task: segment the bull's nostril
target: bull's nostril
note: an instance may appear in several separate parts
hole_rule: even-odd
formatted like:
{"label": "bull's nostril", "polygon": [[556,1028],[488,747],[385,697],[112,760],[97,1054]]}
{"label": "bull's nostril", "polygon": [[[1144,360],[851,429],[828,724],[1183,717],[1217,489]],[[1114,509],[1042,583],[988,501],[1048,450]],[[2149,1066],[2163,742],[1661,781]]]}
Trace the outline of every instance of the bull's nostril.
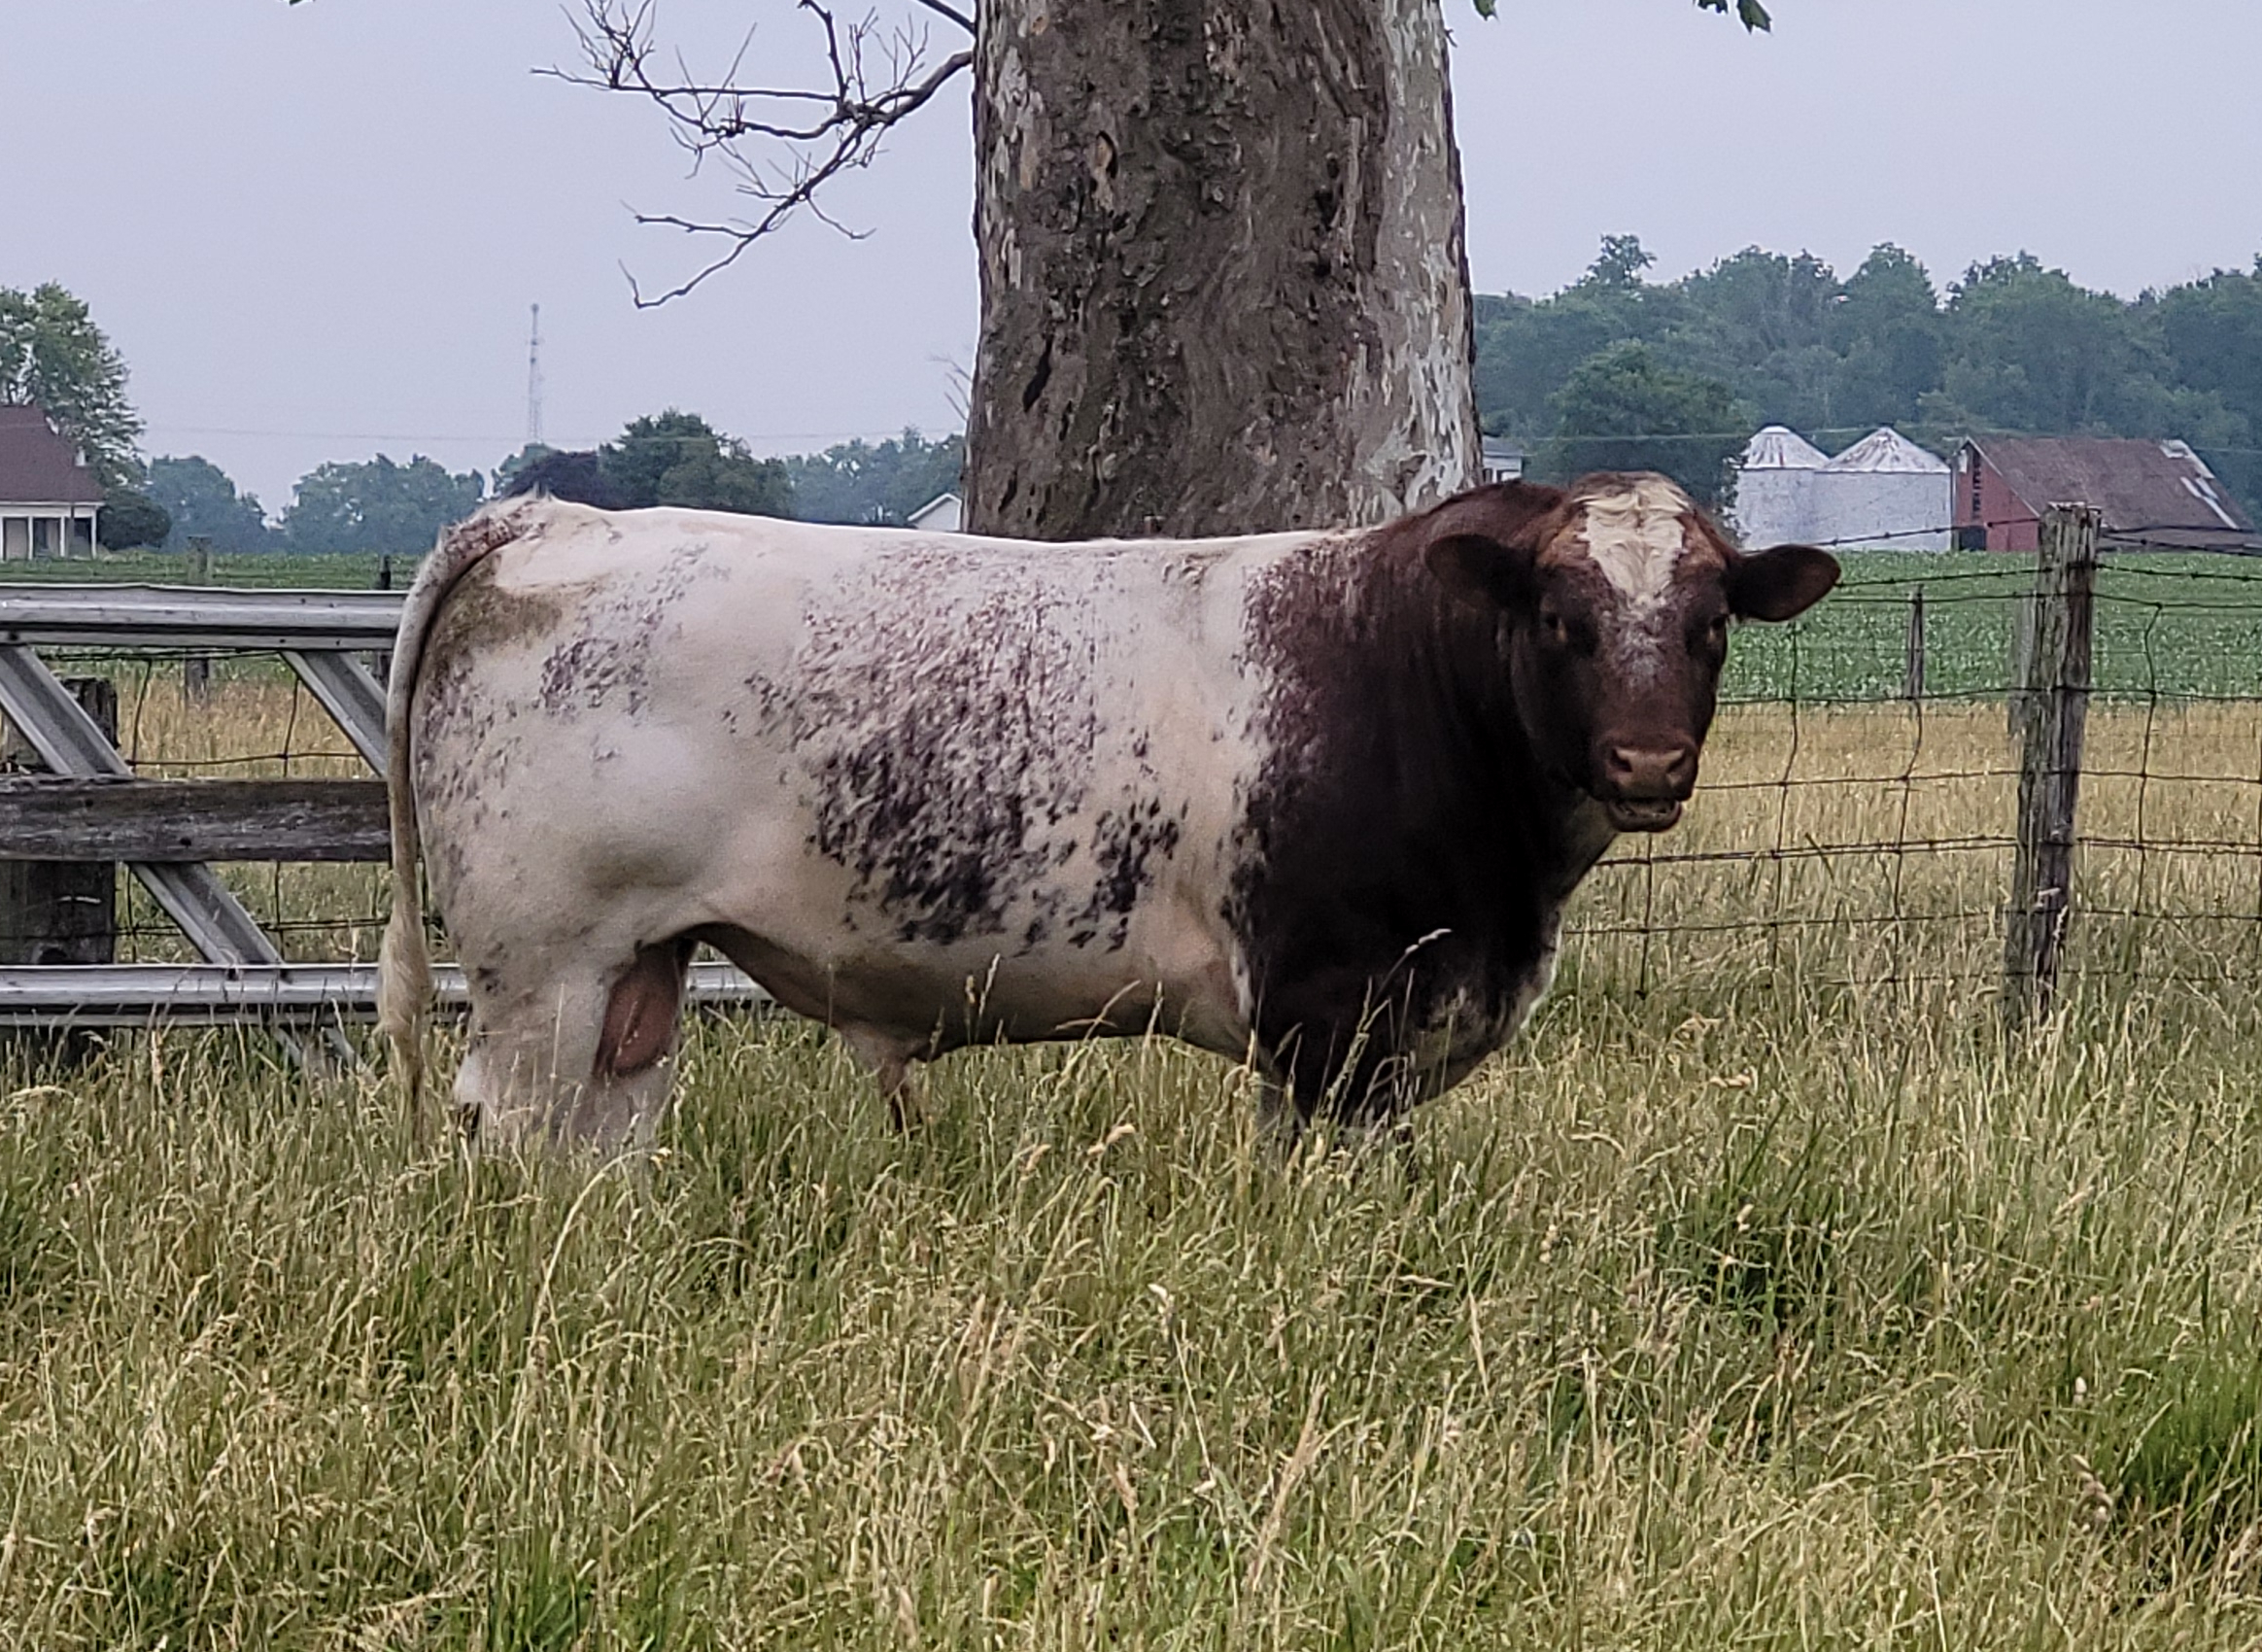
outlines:
{"label": "bull's nostril", "polygon": [[1683,797],[1694,784],[1697,754],[1687,744],[1664,748],[1642,748],[1611,744],[1603,752],[1605,777],[1616,788],[1629,796],[1652,797]]}

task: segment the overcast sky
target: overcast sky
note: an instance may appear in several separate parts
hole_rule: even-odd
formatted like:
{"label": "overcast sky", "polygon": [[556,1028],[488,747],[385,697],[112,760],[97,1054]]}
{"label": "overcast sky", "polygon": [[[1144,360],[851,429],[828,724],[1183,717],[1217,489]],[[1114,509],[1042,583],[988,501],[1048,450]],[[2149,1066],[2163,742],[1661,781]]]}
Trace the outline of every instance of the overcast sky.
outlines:
{"label": "overcast sky", "polygon": [[[566,13],[546,0],[7,0],[0,86],[0,287],[57,280],[85,298],[128,361],[151,453],[204,453],[279,510],[297,476],[322,460],[426,452],[455,467],[490,467],[525,437],[528,305],[542,304],[546,437],[561,445],[594,445],[638,412],[693,408],[765,452],[807,450],[857,434],[954,428],[952,369],[970,366],[977,329],[966,96],[940,101],[834,203],[862,241],[805,224],[664,311],[634,310],[622,267],[661,282],[694,267],[678,239],[633,224],[630,209],[727,212],[718,183],[693,182],[651,110],[531,73],[574,57]],[[1457,42],[1456,93],[1477,288],[1545,293],[1577,277],[1604,233],[1637,233],[1672,276],[1752,245],[1818,254],[1845,272],[1878,240],[1905,245],[1944,283],[1988,253],[2023,250],[2123,295],[2250,261],[2262,248],[2262,4],[2240,0],[1773,0],[1775,32],[1756,37],[1681,0],[1501,0],[1495,21],[1445,0]],[[786,0],[669,0],[661,24],[713,43],[755,17],[781,43],[792,27]]]}

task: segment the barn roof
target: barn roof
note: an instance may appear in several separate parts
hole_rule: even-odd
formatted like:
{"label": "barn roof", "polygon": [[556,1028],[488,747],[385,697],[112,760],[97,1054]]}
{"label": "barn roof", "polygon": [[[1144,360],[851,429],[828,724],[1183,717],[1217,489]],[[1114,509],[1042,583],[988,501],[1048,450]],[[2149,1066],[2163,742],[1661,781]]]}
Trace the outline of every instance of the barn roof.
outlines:
{"label": "barn roof", "polygon": [[1758,431],[1747,444],[1739,461],[1739,469],[1819,469],[1830,462],[1826,455],[1786,427],[1771,424]]}
{"label": "barn roof", "polygon": [[1946,462],[1902,436],[1890,427],[1882,427],[1829,461],[1824,468],[1835,472],[1947,474],[1950,468]]}
{"label": "barn roof", "polygon": [[98,504],[103,497],[103,488],[69,440],[57,433],[41,407],[27,403],[0,405],[0,503]]}
{"label": "barn roof", "polygon": [[2053,503],[2087,503],[2099,508],[2107,534],[2169,545],[2262,551],[2262,542],[2238,503],[2186,443],[2176,440],[2090,437],[1988,437],[1971,443],[2036,515]]}

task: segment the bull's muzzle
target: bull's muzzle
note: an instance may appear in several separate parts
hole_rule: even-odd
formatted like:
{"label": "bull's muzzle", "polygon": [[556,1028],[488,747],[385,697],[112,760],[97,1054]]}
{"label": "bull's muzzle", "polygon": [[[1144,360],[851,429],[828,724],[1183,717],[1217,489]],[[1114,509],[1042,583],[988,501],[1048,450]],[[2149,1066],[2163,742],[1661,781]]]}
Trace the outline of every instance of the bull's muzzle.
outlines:
{"label": "bull's muzzle", "polygon": [[1697,746],[1692,740],[1653,746],[1605,741],[1600,754],[1598,798],[1614,828],[1622,832],[1661,832],[1676,824],[1695,784],[1697,769]]}

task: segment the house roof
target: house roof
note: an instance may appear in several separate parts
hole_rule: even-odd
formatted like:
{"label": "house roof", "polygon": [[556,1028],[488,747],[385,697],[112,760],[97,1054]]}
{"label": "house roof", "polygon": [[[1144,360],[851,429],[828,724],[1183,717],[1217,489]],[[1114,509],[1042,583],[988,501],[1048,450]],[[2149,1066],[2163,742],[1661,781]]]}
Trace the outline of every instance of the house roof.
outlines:
{"label": "house roof", "polygon": [[2052,503],[2076,502],[2097,506],[2107,534],[2191,548],[2262,550],[2262,540],[2239,505],[2188,445],[2180,441],[2100,437],[1996,437],[1972,438],[1971,443],[2036,515]]}
{"label": "house roof", "polygon": [[1882,427],[1830,460],[1824,468],[1835,472],[1947,474],[1951,468],[1945,461],[1913,443],[1889,427]]}
{"label": "house roof", "polygon": [[70,442],[55,431],[43,410],[35,404],[0,404],[0,503],[99,504],[104,490]]}
{"label": "house roof", "polygon": [[1747,444],[1739,460],[1739,469],[1819,469],[1830,462],[1826,455],[1786,427],[1771,424],[1758,431]]}
{"label": "house roof", "polygon": [[906,521],[910,527],[923,527],[940,518],[947,518],[954,524],[963,521],[963,498],[954,491],[946,491],[910,512]]}

